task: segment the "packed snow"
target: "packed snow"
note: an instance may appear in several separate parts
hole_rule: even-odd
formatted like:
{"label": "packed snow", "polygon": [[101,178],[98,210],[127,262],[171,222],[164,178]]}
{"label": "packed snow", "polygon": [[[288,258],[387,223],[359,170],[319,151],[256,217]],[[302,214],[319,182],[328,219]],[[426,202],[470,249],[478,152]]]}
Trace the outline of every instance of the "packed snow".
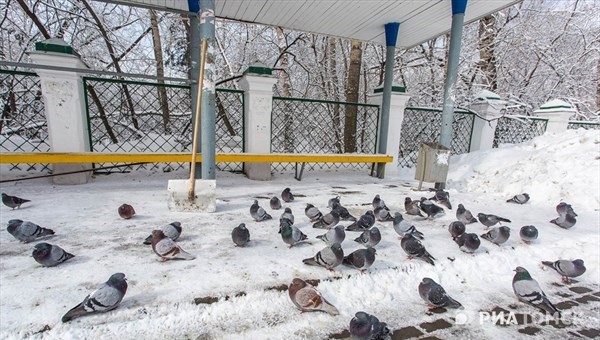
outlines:
{"label": "packed snow", "polygon": [[[541,266],[541,260],[584,259],[587,270],[576,284],[599,291],[599,132],[578,130],[536,138],[527,143],[450,158],[448,189],[454,209],[460,202],[475,214],[482,212],[509,218],[512,234],[507,243],[499,247],[484,240],[476,254],[464,254],[451,239],[446,226],[455,220],[455,210],[446,210],[446,215],[433,221],[404,214],[404,198],[432,197],[432,193],[416,191],[417,182],[408,177],[377,179],[362,171],[306,172],[301,182],[294,180],[292,174],[277,174],[271,182],[252,181],[239,174],[218,173],[217,213],[176,213],[167,209],[167,179],[186,178],[186,172],[96,175],[88,185],[58,186],[45,179],[2,184],[0,191],[33,200],[17,211],[1,206],[0,257],[0,338],[96,339],[112,337],[154,339],[320,339],[345,330],[354,314],[361,310],[376,316],[394,330],[443,318],[463,323],[431,334],[440,337],[520,339],[516,326],[502,327],[489,322],[479,323],[478,313],[499,306],[520,313],[534,313],[538,310],[516,300],[511,284],[515,266],[526,267],[554,304],[566,300],[567,287],[560,283],[560,274]],[[423,244],[437,260],[435,267],[417,258],[409,261],[390,222],[376,222],[383,235],[374,265],[365,274],[341,265],[332,273],[323,268],[303,265],[302,259],[311,257],[326,245],[315,237],[326,231],[312,228],[303,209],[310,202],[326,213],[328,199],[340,194],[342,204],[357,218],[371,207],[371,200],[378,193],[392,211],[401,213],[426,235]],[[6,221],[17,218],[55,229],[56,235],[44,240],[75,254],[74,258],[55,267],[43,268],[30,257],[35,242],[22,244],[6,232]],[[61,317],[115,272],[124,272],[130,286],[120,306],[111,312],[84,317],[62,324]],[[316,289],[341,312],[337,317],[322,313],[301,313],[294,307],[282,285],[289,285],[294,277],[321,280]],[[184,230],[177,244],[197,257],[194,261],[161,261],[143,241],[154,228],[175,221],[181,221]],[[282,205],[291,207],[296,219],[295,225],[308,235],[310,243],[288,248],[278,233],[278,218],[284,210],[271,211],[268,200],[290,186],[297,200]],[[442,314],[431,314],[416,290],[423,277],[433,278],[455,299],[462,303],[465,310],[449,310]],[[567,331],[600,327],[597,301],[570,308],[576,316],[567,328],[542,327],[536,338],[567,337]],[[563,200],[571,204],[577,213],[577,224],[567,231],[548,222],[557,216],[556,205]],[[250,231],[251,242],[244,248],[232,246],[231,230],[243,221]],[[255,198],[275,219],[256,223],[250,217],[249,208]],[[539,239],[529,246],[520,241],[518,231],[523,225],[535,225],[539,230]],[[360,233],[348,231],[342,246],[346,255],[361,247],[354,240]],[[137,214],[130,220],[122,220],[116,211],[122,203],[132,204]],[[506,199],[523,192],[529,193],[532,199],[525,205],[506,203]],[[484,233],[483,224],[468,224],[467,232]],[[194,298],[214,297],[214,303],[195,305]],[[3,173],[3,180],[14,175]]]}

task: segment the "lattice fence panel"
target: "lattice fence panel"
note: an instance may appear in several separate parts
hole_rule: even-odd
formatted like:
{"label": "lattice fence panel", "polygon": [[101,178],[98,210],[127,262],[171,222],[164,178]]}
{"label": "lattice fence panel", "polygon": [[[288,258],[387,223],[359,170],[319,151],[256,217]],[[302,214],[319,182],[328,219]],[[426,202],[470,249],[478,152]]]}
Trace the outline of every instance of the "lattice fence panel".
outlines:
{"label": "lattice fence panel", "polygon": [[493,147],[497,148],[499,144],[514,144],[524,142],[541,135],[546,131],[547,119],[538,118],[534,118],[527,116],[521,116],[507,115],[501,117],[498,121],[495,132]]}

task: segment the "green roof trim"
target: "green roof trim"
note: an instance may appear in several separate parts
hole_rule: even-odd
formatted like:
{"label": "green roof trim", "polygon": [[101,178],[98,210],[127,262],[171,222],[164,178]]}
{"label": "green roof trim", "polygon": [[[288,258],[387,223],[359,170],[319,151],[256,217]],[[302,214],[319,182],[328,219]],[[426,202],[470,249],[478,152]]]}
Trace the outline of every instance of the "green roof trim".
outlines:
{"label": "green roof trim", "polygon": [[[392,86],[392,87],[391,91],[393,92],[402,93],[406,93],[406,91],[405,87],[401,86]],[[374,89],[374,93],[382,93],[383,91],[383,87],[379,87]]]}
{"label": "green roof trim", "polygon": [[544,110],[561,109],[561,108],[568,109],[573,109],[573,107],[569,105],[559,105],[555,106],[541,106],[539,110]]}
{"label": "green roof trim", "polygon": [[55,44],[51,44],[42,42],[36,42],[35,45],[35,49],[36,51],[60,53],[72,55],[78,55],[73,49],[71,46],[67,46]]}
{"label": "green roof trim", "polygon": [[272,75],[272,69],[268,67],[260,66],[251,66],[243,73],[245,74],[249,74],[268,75]]}

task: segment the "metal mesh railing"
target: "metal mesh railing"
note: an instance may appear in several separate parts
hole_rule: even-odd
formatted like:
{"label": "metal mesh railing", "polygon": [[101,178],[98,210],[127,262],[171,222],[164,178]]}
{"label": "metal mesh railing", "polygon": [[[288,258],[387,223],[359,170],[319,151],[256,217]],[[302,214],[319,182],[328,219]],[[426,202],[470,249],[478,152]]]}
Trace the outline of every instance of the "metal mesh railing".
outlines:
{"label": "metal mesh railing", "polygon": [[493,144],[493,148],[497,148],[501,144],[514,144],[524,142],[541,135],[545,132],[548,120],[543,118],[539,118],[528,116],[506,115],[500,118],[496,127]]}
{"label": "metal mesh railing", "polygon": [[569,121],[567,127],[569,129],[577,129],[582,128],[588,130],[600,130],[600,123],[596,122],[580,121]]}
{"label": "metal mesh railing", "polygon": [[[276,153],[340,154],[345,152],[346,147],[356,153],[366,153],[371,154],[376,152],[376,146],[379,110],[379,106],[370,104],[352,103],[310,99],[279,97],[273,97],[271,144],[271,152]],[[350,143],[356,144],[346,146],[344,141],[345,117],[347,113],[356,114],[356,133],[345,140],[353,139]],[[311,169],[324,169],[346,167],[370,168],[371,164],[340,164],[326,163],[312,164],[306,166]],[[271,168],[275,171],[289,170],[293,167],[293,163],[273,163]]]}
{"label": "metal mesh railing", "polygon": [[[50,146],[48,140],[48,131],[44,109],[39,78],[36,73],[5,70],[0,70],[0,96],[1,100],[0,137],[0,152],[50,152]],[[8,171],[50,171],[48,164],[8,164]]]}
{"label": "metal mesh railing", "polygon": [[[401,167],[414,167],[416,163],[420,146],[423,142],[438,142],[440,134],[442,114],[442,109],[407,107],[404,112],[404,118],[402,124],[398,162]],[[453,115],[451,148],[452,154],[457,154],[468,153],[470,149],[470,144],[475,116],[473,112],[462,110],[455,110]]]}
{"label": "metal mesh railing", "polygon": [[[191,152],[191,143],[193,126],[191,120],[191,104],[190,89],[189,85],[155,83],[99,78],[84,78],[84,86],[86,90],[86,103],[88,115],[90,144],[93,152],[160,152],[164,153],[175,152]],[[243,93],[239,91],[217,89],[217,136],[216,140],[217,152],[243,152]],[[184,168],[187,163],[175,163],[163,164],[155,163],[124,167],[108,170],[114,172],[144,169],[168,171]],[[227,163],[218,163],[217,168],[224,170],[241,170],[241,164]],[[99,164],[100,167],[113,164]]]}

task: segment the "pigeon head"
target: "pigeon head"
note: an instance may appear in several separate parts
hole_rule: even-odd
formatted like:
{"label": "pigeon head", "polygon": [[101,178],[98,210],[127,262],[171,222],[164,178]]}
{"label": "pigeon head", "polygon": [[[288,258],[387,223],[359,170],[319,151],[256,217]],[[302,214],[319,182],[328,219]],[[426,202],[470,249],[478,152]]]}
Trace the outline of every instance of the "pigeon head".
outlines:
{"label": "pigeon head", "polygon": [[47,243],[43,242],[35,245],[32,256],[33,255],[35,257],[42,258],[46,256],[50,253],[52,246]]}
{"label": "pigeon head", "polygon": [[405,197],[405,204],[408,203],[412,202],[411,198],[409,197]]}
{"label": "pigeon head", "polygon": [[485,217],[486,215],[482,213],[478,213],[477,217],[480,219]]}
{"label": "pigeon head", "polygon": [[131,205],[127,204],[123,204],[118,208],[118,212],[121,218],[126,219],[128,219],[134,216],[135,215],[135,211],[134,209]]}
{"label": "pigeon head", "polygon": [[107,282],[108,285],[114,287],[118,290],[123,294],[126,292],[128,285],[126,281],[125,274],[121,273],[116,273],[112,275],[111,276]]}
{"label": "pigeon head", "polygon": [[426,277],[422,279],[422,284],[429,285],[435,283],[435,281],[430,278]]}
{"label": "pigeon head", "polygon": [[474,243],[475,242],[480,242],[478,237],[477,234],[473,233],[471,233],[466,236],[469,241]]}
{"label": "pigeon head", "polygon": [[291,208],[287,207],[286,207],[284,211],[286,213],[290,213],[291,214],[292,213]]}
{"label": "pigeon head", "polygon": [[514,270],[516,273],[514,278],[513,281],[524,280],[530,280],[532,279],[528,271],[524,268],[519,266]]}
{"label": "pigeon head", "polygon": [[306,204],[306,208],[310,208],[314,207],[312,204],[308,203]]}
{"label": "pigeon head", "polygon": [[376,196],[375,194],[375,199],[380,199],[380,195],[378,193]]}
{"label": "pigeon head", "polygon": [[8,221],[7,224],[8,227],[12,226],[16,226],[22,223],[23,223],[23,221],[19,219],[12,219]]}
{"label": "pigeon head", "polygon": [[458,208],[461,209],[465,209],[463,204],[458,204]]}
{"label": "pigeon head", "polygon": [[366,251],[369,255],[375,255],[376,253],[376,249],[372,247],[371,248],[367,248]]}
{"label": "pigeon head", "polygon": [[374,216],[374,212],[371,210],[369,210],[364,214]]}
{"label": "pigeon head", "polygon": [[577,267],[584,267],[584,261],[581,259],[577,259],[573,261],[573,264]]}
{"label": "pigeon head", "polygon": [[245,225],[246,224],[242,223],[240,224],[239,224],[238,228],[242,229],[246,229]]}
{"label": "pigeon head", "polygon": [[341,243],[334,243],[331,247],[331,249],[335,252],[341,251],[342,249],[342,248],[340,244]]}
{"label": "pigeon head", "polygon": [[152,232],[152,236],[153,240],[157,240],[157,241],[165,238],[166,237],[163,232],[162,230],[153,230]]}
{"label": "pigeon head", "polygon": [[370,318],[368,314],[364,312],[357,312],[350,322],[349,329],[350,333],[355,336],[361,337],[365,337],[371,332],[372,326]]}
{"label": "pigeon head", "polygon": [[6,193],[2,193],[1,196],[2,194],[2,198],[4,198],[8,196]]}
{"label": "pigeon head", "polygon": [[258,201],[256,200],[255,199],[253,204],[255,205],[258,205]]}
{"label": "pigeon head", "polygon": [[115,283],[119,282],[123,280],[126,280],[125,275],[124,273],[116,273],[110,276],[108,283]]}
{"label": "pigeon head", "polygon": [[286,188],[282,191],[287,192],[288,192],[292,189],[289,188]]}
{"label": "pigeon head", "polygon": [[289,295],[291,296],[295,296],[296,292],[303,288],[307,286],[307,283],[304,281],[298,278],[294,278],[288,289]]}

